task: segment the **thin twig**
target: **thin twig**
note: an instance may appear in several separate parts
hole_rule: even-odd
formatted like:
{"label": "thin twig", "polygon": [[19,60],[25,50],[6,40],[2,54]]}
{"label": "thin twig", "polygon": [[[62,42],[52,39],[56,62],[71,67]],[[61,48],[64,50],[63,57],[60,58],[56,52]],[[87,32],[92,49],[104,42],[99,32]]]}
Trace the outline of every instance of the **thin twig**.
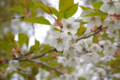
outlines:
{"label": "thin twig", "polygon": [[33,29],[33,34],[35,40],[35,30],[34,23],[31,24],[31,25]]}
{"label": "thin twig", "polygon": [[3,22],[14,19],[23,19],[25,17],[23,16],[18,18],[15,17],[7,19],[1,20],[0,21],[1,22]]}
{"label": "thin twig", "polygon": [[55,51],[56,51],[56,48],[53,48],[45,52],[41,55],[36,56],[29,59],[34,59],[39,58],[45,55],[50,52]]}
{"label": "thin twig", "polygon": [[102,31],[107,28],[109,27],[105,27],[101,29],[100,29],[93,33],[87,36],[84,36],[77,39],[77,41],[83,39],[85,39],[94,35]]}
{"label": "thin twig", "polygon": [[0,76],[0,80],[7,80],[5,79],[1,77]]}
{"label": "thin twig", "polygon": [[65,74],[63,73],[55,68],[54,68],[50,66],[45,63],[39,61],[29,60],[28,61],[32,62],[43,65],[43,66],[47,66],[46,67],[51,69],[61,74]]}
{"label": "thin twig", "polygon": [[[28,55],[32,54],[33,52],[34,51],[29,51],[31,52],[28,52],[24,54],[23,55],[16,58],[15,57],[11,58],[12,59],[17,59],[17,60]],[[9,63],[8,62],[10,59],[5,59],[5,63]]]}
{"label": "thin twig", "polygon": [[[93,33],[87,36],[84,36],[77,39],[76,41],[83,39],[85,39],[94,35],[102,31],[108,27],[105,27],[101,29],[96,31],[96,32]],[[39,58],[50,52],[55,51],[56,51],[56,48],[53,48],[45,52],[41,55],[39,55],[35,57],[30,58],[30,59],[34,59]]]}

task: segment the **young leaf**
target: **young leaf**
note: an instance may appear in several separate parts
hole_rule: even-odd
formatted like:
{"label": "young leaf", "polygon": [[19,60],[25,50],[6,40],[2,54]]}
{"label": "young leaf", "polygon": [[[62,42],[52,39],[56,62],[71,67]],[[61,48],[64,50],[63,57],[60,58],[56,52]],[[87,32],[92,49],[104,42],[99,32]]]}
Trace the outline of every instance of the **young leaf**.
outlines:
{"label": "young leaf", "polygon": [[6,35],[2,34],[3,37],[5,41],[9,42],[10,43],[11,42],[10,38]]}
{"label": "young leaf", "polygon": [[22,8],[18,6],[14,6],[10,8],[10,10],[18,12],[24,15],[26,15],[26,14]]}
{"label": "young leaf", "polygon": [[67,18],[68,18],[74,15],[78,9],[78,4],[79,3],[75,4],[68,10],[64,13],[64,17]]}
{"label": "young leaf", "polygon": [[88,9],[86,7],[79,5],[79,7],[83,10]]}
{"label": "young leaf", "polygon": [[50,7],[50,9],[51,9],[53,14],[57,17],[58,17],[59,13],[54,7]]}
{"label": "young leaf", "polygon": [[35,44],[36,48],[38,48],[40,44],[38,40],[35,40]]}
{"label": "young leaf", "polygon": [[33,66],[35,67],[32,67],[32,75],[34,75],[34,76],[38,74],[39,71],[37,67]]}
{"label": "young leaf", "polygon": [[77,34],[79,37],[83,35],[86,30],[86,28],[82,25],[81,24],[80,28],[78,28]]}
{"label": "young leaf", "polygon": [[29,18],[25,18],[24,21],[33,23],[37,23],[42,24],[51,25],[49,21],[42,16],[40,17],[35,17]]}
{"label": "young leaf", "polygon": [[15,38],[14,34],[10,32],[8,32],[8,34],[12,42],[14,42],[14,38]]}
{"label": "young leaf", "polygon": [[93,5],[94,9],[99,10],[100,10],[101,5],[102,7],[103,2],[101,1],[97,2],[92,2],[91,4]]}
{"label": "young leaf", "polygon": [[93,40],[94,43],[98,42],[98,37],[94,35]]}
{"label": "young leaf", "polygon": [[44,4],[39,2],[39,4],[37,1],[36,5],[42,9],[44,11],[49,14],[50,14],[50,11],[48,6],[44,5]]}
{"label": "young leaf", "polygon": [[80,16],[82,17],[95,16],[107,15],[108,14],[103,12],[90,9],[86,9],[88,10],[85,10],[82,12]]}
{"label": "young leaf", "polygon": [[18,38],[18,42],[20,47],[22,47],[25,42],[28,47],[29,39],[27,35],[23,33],[19,33]]}
{"label": "young leaf", "polygon": [[40,44],[41,43],[37,40],[35,40],[35,45],[32,45],[30,48],[31,51],[35,51],[36,52],[37,51],[38,52]]}
{"label": "young leaf", "polygon": [[74,0],[60,0],[59,5],[59,11],[62,13],[66,11],[71,8],[74,4]]}
{"label": "young leaf", "polygon": [[64,7],[65,3],[66,0],[59,0],[59,10],[60,12],[63,7]]}

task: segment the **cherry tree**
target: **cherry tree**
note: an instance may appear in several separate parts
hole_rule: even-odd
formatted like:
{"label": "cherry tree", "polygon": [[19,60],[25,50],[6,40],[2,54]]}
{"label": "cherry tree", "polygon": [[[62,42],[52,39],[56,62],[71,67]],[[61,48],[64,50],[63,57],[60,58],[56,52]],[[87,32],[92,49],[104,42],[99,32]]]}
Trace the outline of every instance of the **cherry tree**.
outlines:
{"label": "cherry tree", "polygon": [[[37,80],[36,75],[45,75],[45,73],[49,72],[49,76],[45,76],[44,79],[47,80],[109,80],[107,79],[114,80],[120,80],[120,51],[119,49],[120,45],[119,41],[120,41],[120,5],[119,6],[120,2],[119,0],[102,0],[98,2],[91,2],[93,8],[86,6],[82,6],[77,3],[74,3],[74,0],[59,0],[59,10],[56,9],[56,8],[45,5],[44,3],[33,0],[28,1],[26,0],[23,1],[15,0],[18,5],[18,6],[11,7],[10,10],[19,12],[19,13],[24,16],[17,18],[19,17],[14,17],[10,19],[1,20],[0,22],[4,23],[5,21],[13,19],[19,19],[25,22],[30,23],[33,25],[36,23],[44,25],[49,25],[51,26],[51,30],[49,32],[49,36],[47,36],[47,39],[46,44],[42,44],[37,40],[35,40],[35,45],[31,46],[30,49],[23,51],[21,49],[25,44],[28,48],[29,38],[25,33],[19,33],[18,36],[18,41],[15,40],[15,36],[12,32],[8,32],[8,35],[2,34],[3,38],[0,42],[0,80],[7,80],[11,79],[12,80],[12,77],[16,72],[18,76],[18,80]],[[37,9],[40,8],[49,15],[53,20],[54,18],[54,24],[51,24],[49,20],[48,20],[42,16],[37,17]],[[79,17],[79,14],[77,19],[72,16],[77,12],[78,8],[79,7],[83,10]],[[41,70],[45,70],[47,72],[42,72]]]}

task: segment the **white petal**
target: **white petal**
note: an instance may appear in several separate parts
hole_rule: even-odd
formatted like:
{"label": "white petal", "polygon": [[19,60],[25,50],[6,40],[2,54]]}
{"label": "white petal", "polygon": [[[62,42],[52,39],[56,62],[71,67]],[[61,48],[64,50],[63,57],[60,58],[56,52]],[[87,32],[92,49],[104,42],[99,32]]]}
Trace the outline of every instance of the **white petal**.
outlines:
{"label": "white petal", "polygon": [[111,6],[109,10],[108,9],[108,14],[114,14],[115,12],[115,6]]}
{"label": "white petal", "polygon": [[58,37],[60,34],[61,33],[57,31],[53,31],[52,34],[53,37]]}
{"label": "white petal", "polygon": [[105,3],[111,2],[110,1],[110,0],[101,0]]}
{"label": "white petal", "polygon": [[91,17],[84,17],[82,18],[84,22],[89,22],[91,19]]}
{"label": "white petal", "polygon": [[109,23],[108,30],[109,32],[113,32],[115,29],[115,25],[111,23],[110,25]]}
{"label": "white petal", "polygon": [[103,27],[105,27],[109,25],[110,21],[111,20],[108,20],[103,22]]}
{"label": "white petal", "polygon": [[119,16],[120,12],[120,7],[118,7],[116,11],[116,15],[117,13]]}
{"label": "white petal", "polygon": [[62,19],[61,21],[64,27],[65,26],[67,25],[66,19]]}
{"label": "white petal", "polygon": [[99,27],[102,23],[100,19],[101,18],[97,18],[95,21],[96,26],[98,26]]}
{"label": "white petal", "polygon": [[74,17],[71,17],[67,19],[66,22],[70,24],[74,23],[75,19]]}
{"label": "white petal", "polygon": [[100,8],[101,11],[106,12],[110,9],[110,5],[108,4],[103,4]]}
{"label": "white petal", "polygon": [[89,28],[93,28],[95,26],[95,22],[92,20],[88,22],[87,27]]}
{"label": "white petal", "polygon": [[78,22],[74,22],[71,26],[77,30],[80,26],[80,23]]}
{"label": "white petal", "polygon": [[63,47],[64,48],[62,44],[60,43],[59,42],[56,46],[57,51],[63,51]]}

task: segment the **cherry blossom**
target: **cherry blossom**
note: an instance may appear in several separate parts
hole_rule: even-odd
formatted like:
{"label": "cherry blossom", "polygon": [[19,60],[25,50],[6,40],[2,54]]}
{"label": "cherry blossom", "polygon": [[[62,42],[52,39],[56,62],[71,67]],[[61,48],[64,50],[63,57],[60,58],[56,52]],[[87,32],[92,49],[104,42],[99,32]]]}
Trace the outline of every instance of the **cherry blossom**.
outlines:
{"label": "cherry blossom", "polygon": [[119,38],[119,34],[118,30],[114,30],[113,32],[109,32],[108,30],[107,34],[108,32],[108,37],[110,38],[115,37],[113,38],[118,39]]}
{"label": "cherry blossom", "polygon": [[99,44],[103,46],[104,48],[104,49],[108,47],[109,45],[113,45],[112,44],[110,40],[106,40],[105,42],[105,40],[101,40],[100,42],[99,40]]}
{"label": "cherry blossom", "polygon": [[10,60],[9,63],[9,67],[7,69],[8,72],[11,73],[12,73],[12,72],[17,70],[17,66],[19,65],[19,61],[17,60]]}
{"label": "cherry blossom", "polygon": [[107,75],[106,74],[106,71],[102,68],[96,68],[96,71],[103,76]]}
{"label": "cherry blossom", "polygon": [[119,25],[115,23],[117,22],[114,20],[108,20],[103,22],[103,27],[104,27],[108,26],[108,30],[109,32],[113,32],[114,31],[116,27],[114,27]]}
{"label": "cherry blossom", "polygon": [[62,63],[64,67],[67,66],[68,62],[66,58],[64,57],[57,56],[59,57],[56,58],[58,58],[57,62],[60,63]]}
{"label": "cherry blossom", "polygon": [[72,44],[74,45],[66,46],[63,52],[63,55],[67,56],[69,53],[69,57],[72,57],[70,58],[75,57],[76,57],[76,52],[82,52],[82,47],[76,44]]}
{"label": "cherry blossom", "polygon": [[103,51],[102,50],[102,49],[99,45],[94,43],[90,48],[91,48],[91,51],[95,53]]}
{"label": "cherry blossom", "polygon": [[78,78],[75,72],[74,72],[69,75],[69,77],[70,75],[69,80],[78,80]]}
{"label": "cherry blossom", "polygon": [[63,29],[62,29],[65,33],[70,32],[73,34],[77,33],[77,29],[80,27],[80,23],[79,22],[75,22],[75,18],[73,17],[71,17],[67,19],[62,19],[61,21],[63,25]]}
{"label": "cherry blossom", "polygon": [[106,12],[109,14],[114,14],[115,12],[115,8],[116,10],[115,4],[118,2],[115,0],[102,0],[104,3],[100,8],[101,11]]}
{"label": "cherry blossom", "polygon": [[69,41],[69,36],[67,34],[58,32],[56,31],[54,31],[52,35],[52,38],[49,43],[51,47],[52,46],[55,47],[58,51],[62,51],[64,47],[64,46],[68,45]]}
{"label": "cherry blossom", "polygon": [[65,75],[60,75],[59,80],[69,80],[69,75],[67,74],[63,74]]}
{"label": "cherry blossom", "polygon": [[103,52],[105,56],[110,55],[112,56],[115,55],[115,51],[117,50],[117,46],[115,44],[111,44],[113,45],[109,45],[108,48],[107,46]]}
{"label": "cherry blossom", "polygon": [[82,57],[86,63],[95,63],[99,62],[99,60],[100,56],[96,53],[88,53],[86,54]]}
{"label": "cherry blossom", "polygon": [[70,58],[68,61],[68,66],[72,67],[76,67],[79,63],[79,58],[77,57],[73,57],[75,58]]}
{"label": "cherry blossom", "polygon": [[102,23],[100,19],[101,18],[97,16],[93,16],[91,17],[83,17],[83,21],[88,22],[87,26],[88,28],[92,28],[96,26],[99,27]]}
{"label": "cherry blossom", "polygon": [[111,56],[107,55],[109,56],[105,56],[101,58],[100,57],[100,61],[106,63],[107,62],[111,62],[109,61],[116,59],[112,56]]}

